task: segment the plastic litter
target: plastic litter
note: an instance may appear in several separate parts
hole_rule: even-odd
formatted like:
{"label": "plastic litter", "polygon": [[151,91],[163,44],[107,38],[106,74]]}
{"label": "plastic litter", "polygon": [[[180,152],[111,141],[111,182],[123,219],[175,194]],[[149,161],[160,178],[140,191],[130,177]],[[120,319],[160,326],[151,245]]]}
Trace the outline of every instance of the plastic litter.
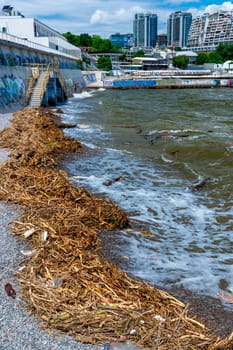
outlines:
{"label": "plastic litter", "polygon": [[42,242],[45,242],[46,241],[48,236],[48,232],[47,231],[43,231],[41,234],[41,238]]}
{"label": "plastic litter", "polygon": [[21,254],[27,257],[30,257],[34,255],[36,251],[37,250],[26,250],[28,251],[24,250],[19,251],[21,252]]}
{"label": "plastic litter", "polygon": [[12,296],[10,297],[14,298],[16,297],[16,293],[11,284],[9,283],[8,282],[5,286],[5,290],[8,296]]}
{"label": "plastic litter", "polygon": [[162,317],[160,315],[156,315],[154,318],[160,322],[165,322],[166,320]]}
{"label": "plastic litter", "polygon": [[28,238],[29,237],[36,231],[35,228],[31,228],[31,229],[26,230],[23,235],[24,235],[25,238]]}

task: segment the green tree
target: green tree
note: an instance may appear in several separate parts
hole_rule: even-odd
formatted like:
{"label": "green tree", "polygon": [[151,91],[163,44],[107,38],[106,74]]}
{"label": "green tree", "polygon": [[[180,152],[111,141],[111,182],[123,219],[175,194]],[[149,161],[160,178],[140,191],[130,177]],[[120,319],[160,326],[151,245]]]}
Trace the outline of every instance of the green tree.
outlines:
{"label": "green tree", "polygon": [[104,70],[109,71],[112,69],[112,65],[111,60],[109,56],[102,56],[98,58],[97,64],[97,68]]}
{"label": "green tree", "polygon": [[126,54],[124,53],[119,56],[119,61],[125,61],[126,57]]}
{"label": "green tree", "polygon": [[233,44],[229,43],[222,43],[220,44],[219,44],[216,50],[216,54],[217,52],[222,58],[223,62],[227,61],[228,60],[232,60],[233,58]]}
{"label": "green tree", "polygon": [[76,35],[69,32],[63,34],[63,35],[68,41],[70,43],[76,46],[87,47],[88,47],[90,51],[95,52],[106,52],[119,51],[119,47],[114,47],[109,39],[102,39],[100,36],[96,35],[90,36],[89,34],[85,33],[79,34],[81,35]]}
{"label": "green tree", "polygon": [[139,50],[135,53],[133,57],[135,58],[136,57],[144,57],[145,55],[144,51],[141,49]]}
{"label": "green tree", "polygon": [[64,33],[63,35],[67,40],[70,43],[75,46],[80,46],[80,37],[77,35],[72,34],[71,32],[66,32],[68,33]]}
{"label": "green tree", "polygon": [[208,58],[208,62],[211,63],[217,63],[215,64],[220,63],[220,64],[222,63],[226,60],[224,59],[223,58],[220,52],[216,51],[214,51],[210,53]]}
{"label": "green tree", "polygon": [[99,52],[111,52],[113,48],[111,41],[108,39],[103,39],[99,36],[97,35],[93,35],[92,40],[92,45],[95,50]]}
{"label": "green tree", "polygon": [[203,64],[208,62],[209,60],[209,54],[204,52],[199,52],[197,56],[196,64],[199,65],[203,65]]}
{"label": "green tree", "polygon": [[85,33],[81,33],[79,37],[80,37],[80,46],[87,47],[92,47],[92,38],[89,34]]}
{"label": "green tree", "polygon": [[189,57],[186,55],[180,55],[173,57],[172,62],[173,66],[181,69],[185,69],[188,65],[189,61]]}

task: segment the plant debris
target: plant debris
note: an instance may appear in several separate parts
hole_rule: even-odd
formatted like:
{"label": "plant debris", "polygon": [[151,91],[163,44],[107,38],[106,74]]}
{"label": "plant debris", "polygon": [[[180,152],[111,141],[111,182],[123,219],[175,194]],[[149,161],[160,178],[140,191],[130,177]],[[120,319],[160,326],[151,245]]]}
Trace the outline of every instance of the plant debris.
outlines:
{"label": "plant debris", "polygon": [[68,181],[66,173],[58,167],[61,157],[72,152],[81,152],[82,148],[79,142],[64,135],[57,123],[59,118],[49,111],[41,109],[25,109],[13,115],[11,126],[0,133],[0,145],[11,149],[9,159],[0,167],[0,199],[21,205],[21,217],[12,223],[12,232],[22,239],[26,239],[31,243],[33,254],[23,258],[25,267],[16,274],[22,286],[22,296],[27,302],[29,308],[43,320],[46,327],[59,330],[84,343],[103,344],[124,339],[140,345],[145,349],[206,349],[210,350],[225,349],[232,349],[233,332],[227,339],[221,339],[213,334],[197,320],[189,317],[188,307],[171,295],[148,284],[131,278],[115,265],[107,261],[101,252],[99,230],[106,229],[124,228],[128,223],[127,215],[108,200],[95,197],[82,188],[77,188]]}

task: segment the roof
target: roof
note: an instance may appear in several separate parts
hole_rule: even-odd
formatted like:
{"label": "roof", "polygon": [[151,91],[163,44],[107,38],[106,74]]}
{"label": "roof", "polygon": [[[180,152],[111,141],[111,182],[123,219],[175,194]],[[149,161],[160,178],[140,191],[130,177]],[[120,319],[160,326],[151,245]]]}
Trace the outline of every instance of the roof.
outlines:
{"label": "roof", "polygon": [[176,56],[185,55],[190,57],[194,56],[192,57],[197,57],[197,53],[196,53],[192,51],[178,51],[177,53],[176,51]]}

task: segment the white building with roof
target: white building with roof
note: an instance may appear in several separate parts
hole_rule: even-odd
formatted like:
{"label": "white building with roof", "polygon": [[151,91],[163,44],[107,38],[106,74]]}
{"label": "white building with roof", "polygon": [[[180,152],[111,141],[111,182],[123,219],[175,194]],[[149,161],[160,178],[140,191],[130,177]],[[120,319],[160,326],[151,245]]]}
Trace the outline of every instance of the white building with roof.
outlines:
{"label": "white building with roof", "polygon": [[[45,47],[47,52],[50,50],[55,50],[58,54],[62,54],[71,56],[77,59],[81,59],[81,49],[69,43],[65,37],[61,34],[38,20],[33,18],[27,18],[17,11],[15,11],[13,7],[9,5],[5,5],[2,10],[3,14],[0,18],[0,32],[4,33],[9,35],[9,39],[11,37],[22,38],[27,46],[27,42],[32,43],[40,45],[40,48]],[[28,44],[30,46],[32,44]]]}

